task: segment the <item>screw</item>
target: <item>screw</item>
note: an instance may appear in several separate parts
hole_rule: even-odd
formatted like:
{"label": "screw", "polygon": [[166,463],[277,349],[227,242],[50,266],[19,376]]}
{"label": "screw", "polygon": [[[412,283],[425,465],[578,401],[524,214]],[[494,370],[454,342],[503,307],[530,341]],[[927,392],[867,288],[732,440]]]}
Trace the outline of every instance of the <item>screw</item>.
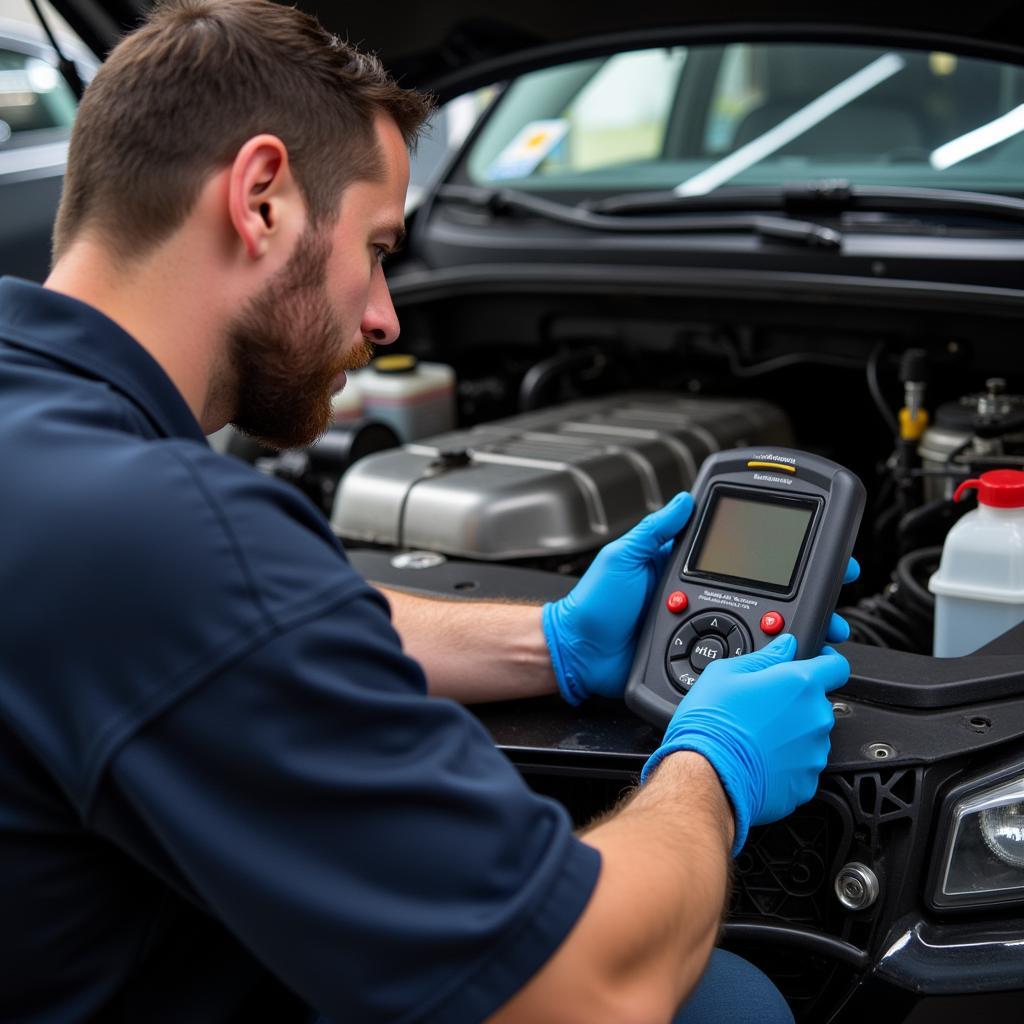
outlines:
{"label": "screw", "polygon": [[835,717],[839,718],[848,716],[851,712],[850,706],[843,702],[837,701],[832,704]]}
{"label": "screw", "polygon": [[892,758],[896,755],[896,749],[887,743],[877,742],[865,745],[862,749],[862,753],[869,758],[873,760],[880,760]]}

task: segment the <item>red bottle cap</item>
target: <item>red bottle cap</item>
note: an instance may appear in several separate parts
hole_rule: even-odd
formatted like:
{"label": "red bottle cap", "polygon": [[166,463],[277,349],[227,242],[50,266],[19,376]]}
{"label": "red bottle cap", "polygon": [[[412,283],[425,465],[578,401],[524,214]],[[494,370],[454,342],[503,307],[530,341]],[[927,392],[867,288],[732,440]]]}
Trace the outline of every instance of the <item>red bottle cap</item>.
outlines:
{"label": "red bottle cap", "polygon": [[984,472],[979,478],[967,480],[961,483],[954,494],[954,501],[959,501],[966,490],[977,489],[979,502],[988,506],[1002,508],[1024,508],[1024,471],[1008,469]]}

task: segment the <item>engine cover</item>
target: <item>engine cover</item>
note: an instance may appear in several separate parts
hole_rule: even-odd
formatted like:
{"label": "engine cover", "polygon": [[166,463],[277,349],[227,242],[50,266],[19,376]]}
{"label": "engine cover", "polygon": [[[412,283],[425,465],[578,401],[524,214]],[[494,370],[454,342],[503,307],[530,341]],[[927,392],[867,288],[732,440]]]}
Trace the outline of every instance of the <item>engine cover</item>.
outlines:
{"label": "engine cover", "polygon": [[661,393],[634,392],[595,400],[580,401],[437,436],[363,458],[342,477],[332,512],[332,527],[343,538],[402,548],[425,549],[473,559],[498,560],[571,554],[594,549],[622,533],[692,483],[703,459],[712,452],[741,445],[790,445],[792,438],[789,422],[780,408],[761,401],[666,396]]}

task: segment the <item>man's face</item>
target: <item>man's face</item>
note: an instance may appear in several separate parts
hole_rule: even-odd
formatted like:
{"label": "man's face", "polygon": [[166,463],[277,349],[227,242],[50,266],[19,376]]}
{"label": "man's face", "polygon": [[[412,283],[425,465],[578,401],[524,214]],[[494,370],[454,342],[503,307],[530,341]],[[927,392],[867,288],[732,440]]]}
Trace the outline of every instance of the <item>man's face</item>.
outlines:
{"label": "man's face", "polygon": [[397,338],[399,327],[382,269],[382,258],[397,246],[403,233],[404,204],[408,181],[408,160],[402,135],[392,120],[380,117],[376,128],[383,170],[380,180],[353,182],[343,192],[340,213],[333,226],[307,227],[286,264],[228,325],[229,351],[236,388],[236,409],[232,422],[242,431],[276,448],[291,448],[310,443],[326,430],[331,420],[331,395],[345,385],[344,371],[365,366],[372,356],[374,344],[389,344]]}

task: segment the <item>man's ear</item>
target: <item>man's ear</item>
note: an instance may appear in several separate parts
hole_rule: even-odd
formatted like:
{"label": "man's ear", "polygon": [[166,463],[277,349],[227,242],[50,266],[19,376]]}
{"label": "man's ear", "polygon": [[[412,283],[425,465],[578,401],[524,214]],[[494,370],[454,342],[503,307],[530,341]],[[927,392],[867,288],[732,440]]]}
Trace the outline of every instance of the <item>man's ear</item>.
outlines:
{"label": "man's ear", "polygon": [[239,150],[230,168],[228,182],[228,210],[231,223],[249,258],[258,260],[267,253],[276,237],[281,237],[283,227],[294,217],[304,218],[304,206],[290,169],[287,148],[277,136],[263,134],[249,139]]}

